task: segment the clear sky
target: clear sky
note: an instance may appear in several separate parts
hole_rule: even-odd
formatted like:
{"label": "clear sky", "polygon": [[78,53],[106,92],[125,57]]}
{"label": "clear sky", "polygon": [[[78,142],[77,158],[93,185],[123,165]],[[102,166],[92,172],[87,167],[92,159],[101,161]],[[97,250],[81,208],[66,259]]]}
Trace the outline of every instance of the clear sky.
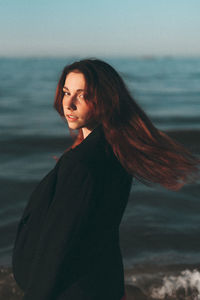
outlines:
{"label": "clear sky", "polygon": [[97,0],[4,0],[0,0],[0,56],[57,56],[80,55],[128,56],[141,55],[185,55],[200,56],[200,0]]}

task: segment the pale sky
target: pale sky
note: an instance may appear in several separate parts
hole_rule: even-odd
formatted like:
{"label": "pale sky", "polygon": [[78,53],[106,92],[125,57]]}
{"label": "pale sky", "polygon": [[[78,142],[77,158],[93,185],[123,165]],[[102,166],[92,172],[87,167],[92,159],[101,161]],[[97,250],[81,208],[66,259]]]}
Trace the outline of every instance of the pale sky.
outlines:
{"label": "pale sky", "polygon": [[200,56],[200,0],[98,0],[23,0],[0,0],[0,56],[64,56],[79,55],[94,56],[101,55],[106,56],[169,55]]}

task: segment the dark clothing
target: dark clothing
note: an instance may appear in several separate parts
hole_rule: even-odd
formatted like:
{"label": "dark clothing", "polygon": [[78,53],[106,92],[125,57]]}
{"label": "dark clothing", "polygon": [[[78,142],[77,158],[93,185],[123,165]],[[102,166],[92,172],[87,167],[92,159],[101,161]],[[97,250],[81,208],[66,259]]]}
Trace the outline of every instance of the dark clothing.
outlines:
{"label": "dark clothing", "polygon": [[126,172],[115,156],[110,146],[105,139],[102,126],[98,125],[78,146],[64,153],[57,162],[54,168],[45,176],[32,193],[18,226],[13,252],[12,262],[14,278],[24,292],[23,300],[120,300],[124,294],[124,272],[119,243],[119,226],[127,203],[132,181],[132,176]]}

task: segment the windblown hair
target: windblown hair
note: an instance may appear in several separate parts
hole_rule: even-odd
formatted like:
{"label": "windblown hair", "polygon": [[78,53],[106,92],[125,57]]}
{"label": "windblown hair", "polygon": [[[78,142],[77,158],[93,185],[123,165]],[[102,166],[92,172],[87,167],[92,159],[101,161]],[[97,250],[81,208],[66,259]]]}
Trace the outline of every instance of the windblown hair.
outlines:
{"label": "windblown hair", "polygon": [[[65,67],[58,83],[55,98],[54,107],[63,119],[65,119],[62,104],[64,94],[63,89],[64,84],[67,74],[71,72],[78,72],[83,73],[86,81],[86,101],[90,106],[93,117],[102,125],[107,142],[111,145],[114,153],[127,172],[144,184],[150,186],[153,184],[159,184],[170,190],[178,190],[187,183],[190,183],[199,178],[199,170],[200,160],[187,150],[183,145],[171,138],[165,133],[154,126],[143,110],[139,106],[131,95],[124,82],[116,70],[107,63],[97,59],[84,59],[75,62]],[[79,132],[71,148],[77,146],[83,139],[82,129],[79,129]],[[70,129],[71,136],[75,136],[74,135]]]}

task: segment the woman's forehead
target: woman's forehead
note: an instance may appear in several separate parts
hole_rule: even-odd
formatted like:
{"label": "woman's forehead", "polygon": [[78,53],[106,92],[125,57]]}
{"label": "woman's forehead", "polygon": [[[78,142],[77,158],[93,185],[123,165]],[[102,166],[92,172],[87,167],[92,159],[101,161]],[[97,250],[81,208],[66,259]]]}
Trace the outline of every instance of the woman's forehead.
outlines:
{"label": "woman's forehead", "polygon": [[71,72],[66,75],[66,76],[64,84],[64,87],[68,89],[85,90],[86,86],[86,82],[85,77],[82,73],[78,72],[80,73],[75,72]]}

